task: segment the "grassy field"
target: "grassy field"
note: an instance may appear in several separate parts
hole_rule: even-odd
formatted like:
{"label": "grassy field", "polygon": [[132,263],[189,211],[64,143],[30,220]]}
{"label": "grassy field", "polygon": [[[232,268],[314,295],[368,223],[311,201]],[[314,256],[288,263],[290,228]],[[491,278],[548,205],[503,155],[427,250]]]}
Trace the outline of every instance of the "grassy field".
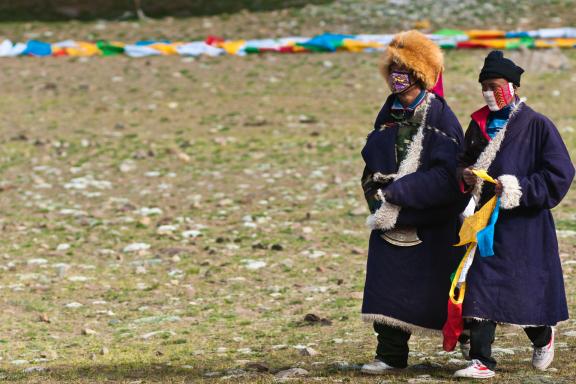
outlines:
{"label": "grassy field", "polygon": [[[372,358],[376,341],[370,326],[362,323],[359,315],[364,279],[368,231],[364,225],[366,210],[359,182],[362,165],[360,150],[387,92],[377,70],[377,54],[337,54],[231,57],[192,59],[172,57],[135,60],[124,57],[80,59],[12,59],[2,60],[0,108],[0,229],[0,379],[7,382],[34,383],[78,382],[172,383],[211,382],[272,383],[279,370],[297,367],[308,370],[308,376],[293,382],[408,383],[451,382],[451,373],[465,363],[458,354],[442,353],[440,337],[414,337],[411,341],[410,369],[381,378],[364,377],[358,373],[358,365]],[[559,326],[557,357],[552,369],[542,374],[530,369],[531,348],[528,339],[516,329],[500,327],[495,344],[500,362],[497,382],[519,384],[571,383],[575,374],[576,323],[571,320]],[[572,153],[576,157],[576,113],[573,107],[575,72],[539,70],[526,73],[521,90],[531,106],[549,116],[557,124]],[[464,126],[469,113],[483,104],[476,79],[486,51],[446,52],[446,97]],[[570,309],[575,311],[576,194],[572,190],[556,211]],[[71,24],[68,30],[58,29],[55,33],[70,36],[92,26]],[[143,26],[169,34],[170,22]],[[576,52],[564,51],[572,68],[576,65]],[[302,347],[314,348],[318,355],[302,356]],[[32,30],[53,30],[55,25],[35,25]],[[314,314],[326,321],[305,321],[306,314]],[[3,35],[12,27],[2,26]]]}

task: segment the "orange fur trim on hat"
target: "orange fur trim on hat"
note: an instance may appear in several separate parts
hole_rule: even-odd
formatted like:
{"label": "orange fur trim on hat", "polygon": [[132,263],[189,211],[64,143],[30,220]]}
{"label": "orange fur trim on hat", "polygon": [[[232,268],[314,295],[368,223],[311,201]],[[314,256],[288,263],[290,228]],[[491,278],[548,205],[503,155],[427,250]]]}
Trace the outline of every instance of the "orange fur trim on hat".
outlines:
{"label": "orange fur trim on hat", "polygon": [[417,80],[419,80],[426,89],[430,89],[434,87],[440,74],[443,70],[443,54],[440,48],[423,34],[415,30],[411,30],[397,34],[389,45],[384,54],[379,69],[388,82],[390,71],[390,66],[394,63],[405,67],[410,70]]}

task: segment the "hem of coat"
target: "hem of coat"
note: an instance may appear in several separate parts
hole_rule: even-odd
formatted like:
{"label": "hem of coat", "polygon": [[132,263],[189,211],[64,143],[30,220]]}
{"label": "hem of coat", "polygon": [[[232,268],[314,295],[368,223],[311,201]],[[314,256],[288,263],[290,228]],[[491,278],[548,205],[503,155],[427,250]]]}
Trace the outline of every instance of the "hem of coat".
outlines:
{"label": "hem of coat", "polygon": [[436,335],[441,335],[442,330],[437,329],[427,328],[410,323],[390,317],[385,315],[379,314],[362,314],[362,320],[365,322],[375,322],[391,326],[402,330],[411,334]]}
{"label": "hem of coat", "polygon": [[478,321],[489,321],[494,322],[499,325],[510,326],[525,329],[523,328],[540,327],[554,327],[558,326],[558,325],[568,321],[570,319],[567,319],[559,321],[552,325],[553,324],[517,324],[508,322],[492,320],[492,319],[485,318],[473,316],[463,316],[463,319],[470,319]]}

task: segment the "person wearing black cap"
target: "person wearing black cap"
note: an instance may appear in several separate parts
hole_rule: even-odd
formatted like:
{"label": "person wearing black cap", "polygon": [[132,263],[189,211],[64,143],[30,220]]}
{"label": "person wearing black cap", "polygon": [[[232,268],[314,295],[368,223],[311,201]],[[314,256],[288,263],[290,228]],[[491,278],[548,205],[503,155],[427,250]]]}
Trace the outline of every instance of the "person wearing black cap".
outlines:
{"label": "person wearing black cap", "polygon": [[[467,290],[462,310],[470,335],[469,366],[456,372],[455,377],[482,378],[494,377],[496,362],[490,353],[497,323],[522,326],[533,344],[532,366],[543,371],[551,364],[554,357],[554,325],[569,318],[554,223],[550,209],[558,205],[570,188],[575,171],[567,150],[557,129],[549,119],[533,110],[516,95],[523,70],[499,51],[492,51],[487,56],[479,77],[486,105],[471,115],[472,119],[465,136],[465,150],[460,159],[458,172],[462,192],[471,196],[477,210],[496,194],[500,199],[500,211],[495,228],[493,257],[481,257],[477,253],[467,276]],[[472,169],[485,170],[498,181],[496,185],[485,183],[472,173]]]}

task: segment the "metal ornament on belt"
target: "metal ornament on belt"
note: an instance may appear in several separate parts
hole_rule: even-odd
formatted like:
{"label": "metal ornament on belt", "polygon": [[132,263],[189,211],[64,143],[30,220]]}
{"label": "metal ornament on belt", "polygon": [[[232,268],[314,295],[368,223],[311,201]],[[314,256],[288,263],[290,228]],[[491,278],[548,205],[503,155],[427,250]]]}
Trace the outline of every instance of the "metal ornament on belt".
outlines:
{"label": "metal ornament on belt", "polygon": [[406,247],[418,245],[422,242],[418,236],[417,228],[413,227],[398,227],[384,232],[381,236],[384,240],[391,244],[402,247]]}

